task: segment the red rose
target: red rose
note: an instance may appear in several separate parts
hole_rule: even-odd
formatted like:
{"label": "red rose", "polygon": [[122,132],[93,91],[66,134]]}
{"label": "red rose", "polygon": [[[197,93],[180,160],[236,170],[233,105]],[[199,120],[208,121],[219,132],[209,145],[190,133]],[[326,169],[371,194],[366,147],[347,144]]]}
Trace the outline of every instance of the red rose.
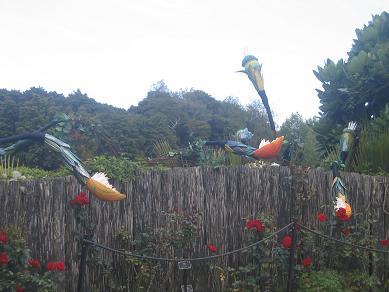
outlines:
{"label": "red rose", "polygon": [[253,222],[256,220],[250,220],[246,222],[246,226],[248,230],[249,228],[249,230],[255,227],[255,223]]}
{"label": "red rose", "polygon": [[209,244],[208,243],[207,247],[209,251],[214,253],[217,252],[217,247],[215,245]]}
{"label": "red rose", "polygon": [[74,199],[69,201],[69,204],[72,205],[85,205],[89,204],[89,199],[85,192],[80,192]]}
{"label": "red rose", "polygon": [[16,291],[19,292],[23,292],[23,288],[21,287],[17,284],[16,287]]}
{"label": "red rose", "polygon": [[340,221],[348,221],[349,219],[349,218],[346,213],[346,209],[342,208],[339,208],[336,213],[336,215]]}
{"label": "red rose", "polygon": [[389,246],[389,240],[387,239],[384,239],[380,240],[380,243],[382,247],[386,247]]}
{"label": "red rose", "polygon": [[62,271],[65,269],[65,265],[64,262],[60,261],[61,262],[57,262],[56,265],[57,270]]}
{"label": "red rose", "polygon": [[291,247],[292,243],[292,237],[289,235],[285,235],[282,241],[282,244],[283,248],[288,249]]}
{"label": "red rose", "polygon": [[252,220],[249,220],[246,224],[247,229],[249,229],[249,230],[255,227],[258,233],[259,232],[263,232],[265,228],[263,224],[262,224],[260,220],[256,219]]}
{"label": "red rose", "polygon": [[349,236],[350,232],[350,229],[346,227],[347,228],[343,228],[342,231],[341,231],[344,236]]}
{"label": "red rose", "polygon": [[317,218],[320,222],[324,222],[328,220],[328,216],[323,213],[319,213],[317,214]]}
{"label": "red rose", "polygon": [[48,271],[52,271],[56,269],[56,265],[57,266],[55,262],[48,262],[46,267]]}
{"label": "red rose", "polygon": [[6,232],[5,231],[1,231],[0,234],[0,243],[6,244],[8,241],[8,236]]}
{"label": "red rose", "polygon": [[9,260],[8,256],[6,252],[1,252],[0,255],[0,265],[4,265],[8,264]]}
{"label": "red rose", "polygon": [[263,232],[265,229],[264,225],[260,222],[256,225],[256,228],[257,232]]}
{"label": "red rose", "polygon": [[307,257],[302,260],[302,265],[305,267],[309,267],[311,265],[312,261],[313,260],[309,257]]}
{"label": "red rose", "polygon": [[38,268],[40,267],[40,263],[39,260],[35,259],[29,259],[28,262],[29,265],[34,268]]}

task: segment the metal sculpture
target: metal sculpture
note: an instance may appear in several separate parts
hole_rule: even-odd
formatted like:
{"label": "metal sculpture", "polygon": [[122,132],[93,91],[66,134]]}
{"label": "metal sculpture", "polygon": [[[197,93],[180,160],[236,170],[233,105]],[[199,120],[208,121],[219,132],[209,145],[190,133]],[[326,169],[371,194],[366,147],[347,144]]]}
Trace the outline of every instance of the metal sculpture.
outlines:
{"label": "metal sculpture", "polygon": [[256,90],[261,99],[267,113],[271,129],[275,139],[277,136],[275,126],[267,97],[264,86],[264,81],[262,71],[262,64],[259,64],[258,59],[252,55],[248,55],[243,58],[242,65],[245,69],[238,71],[246,74]]}
{"label": "metal sculpture", "polygon": [[237,140],[243,143],[247,143],[253,136],[253,134],[247,129],[249,128],[245,128],[237,131],[235,137],[236,135]]}
{"label": "metal sculpture", "polygon": [[352,213],[352,209],[350,205],[347,201],[347,189],[344,183],[341,178],[340,174],[340,170],[344,169],[348,156],[353,145],[354,138],[355,134],[355,130],[357,125],[355,122],[350,122],[343,132],[340,138],[340,145],[339,160],[332,163],[332,170],[334,179],[332,185],[332,194],[336,199],[334,208],[337,213],[338,217],[342,220],[347,220],[351,217]]}
{"label": "metal sculpture", "polygon": [[240,156],[244,156],[258,160],[263,159],[271,159],[277,157],[281,149],[284,138],[285,137],[281,136],[272,141],[268,141],[262,140],[258,148],[255,148],[249,145],[247,145],[237,141],[228,140],[226,141],[205,141],[204,145],[214,146],[218,146],[223,148],[227,152],[229,152]]}
{"label": "metal sculpture", "polygon": [[70,169],[74,175],[81,184],[86,185],[87,189],[94,195],[101,200],[108,201],[114,201],[126,199],[126,195],[122,194],[112,187],[104,173],[97,173],[92,176],[88,173],[84,164],[78,156],[74,154],[70,146],[61,140],[45,132],[48,128],[61,122],[64,122],[61,120],[54,120],[53,122],[37,131],[31,133],[27,133],[10,137],[0,138],[0,144],[15,143],[5,148],[0,148],[0,156],[8,155],[24,149],[34,142],[45,143],[54,151],[60,154],[66,167]]}

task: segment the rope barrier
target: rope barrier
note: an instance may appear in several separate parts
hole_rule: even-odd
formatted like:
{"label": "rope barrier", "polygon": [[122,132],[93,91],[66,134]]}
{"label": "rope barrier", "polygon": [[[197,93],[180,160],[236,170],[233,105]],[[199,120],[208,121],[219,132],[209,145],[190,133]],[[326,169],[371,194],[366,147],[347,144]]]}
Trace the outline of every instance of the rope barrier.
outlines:
{"label": "rope barrier", "polygon": [[170,262],[176,262],[187,261],[191,262],[198,261],[205,261],[226,256],[237,253],[247,250],[264,242],[292,226],[295,222],[291,222],[274,233],[260,240],[245,247],[240,248],[235,250],[220,254],[211,256],[192,258],[183,258],[179,259],[175,258],[167,258],[147,256],[135,254],[121,250],[117,250],[100,244],[93,241],[87,239],[83,239],[84,242],[97,247],[119,254],[126,256],[132,257],[145,260],[161,261]]}
{"label": "rope barrier", "polygon": [[[179,269],[183,269],[183,279],[184,285],[180,286],[185,290],[192,285],[187,285],[187,269],[191,269],[191,262],[199,261],[206,261],[227,256],[247,250],[260,244],[272,238],[290,227],[294,227],[292,230],[293,238],[295,233],[294,228],[298,226],[307,231],[313,234],[338,243],[373,252],[389,254],[389,251],[367,247],[343,241],[321,233],[301,224],[293,221],[270,235],[256,242],[244,247],[217,255],[193,258],[165,258],[134,254],[127,251],[114,249],[103,245],[85,238],[83,240],[84,247],[83,252],[84,258],[86,254],[86,246],[89,245],[97,247],[120,255],[146,260],[169,262],[178,263]],[[85,267],[85,260],[81,259],[78,286],[77,291],[81,292],[82,289],[83,275]],[[293,290],[293,269],[291,269],[292,273],[289,272],[288,292]],[[291,267],[293,267],[294,249],[293,247],[290,251]],[[188,267],[180,267],[180,264],[188,264]]]}
{"label": "rope barrier", "polygon": [[303,229],[316,235],[327,239],[331,241],[334,241],[342,244],[351,246],[357,248],[363,249],[369,251],[389,254],[389,251],[384,250],[380,249],[376,249],[368,247],[358,245],[340,240],[324,234],[320,233],[305,226],[298,223],[295,223]]}
{"label": "rope barrier", "polygon": [[168,258],[148,256],[144,255],[140,255],[121,250],[114,249],[103,245],[93,241],[87,239],[83,239],[84,242],[90,245],[95,246],[108,251],[130,257],[146,260],[172,262],[191,261],[189,262],[200,261],[204,261],[211,260],[217,258],[223,257],[237,253],[242,252],[258,245],[265,241],[269,240],[286,229],[290,227],[294,224],[298,225],[303,229],[311,233],[316,235],[338,243],[369,251],[381,253],[389,254],[389,251],[367,247],[343,241],[324,234],[318,232],[308,227],[298,223],[291,222],[277,231],[266,237],[256,242],[244,247],[231,251],[216,255],[202,257],[192,258]]}

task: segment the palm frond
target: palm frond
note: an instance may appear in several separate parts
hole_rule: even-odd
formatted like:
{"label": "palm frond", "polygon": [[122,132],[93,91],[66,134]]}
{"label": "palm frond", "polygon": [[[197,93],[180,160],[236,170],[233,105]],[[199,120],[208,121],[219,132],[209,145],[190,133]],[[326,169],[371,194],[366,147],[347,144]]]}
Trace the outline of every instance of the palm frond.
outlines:
{"label": "palm frond", "polygon": [[168,154],[174,151],[173,150],[169,143],[165,140],[161,139],[156,142],[155,142],[153,146],[153,150],[154,154],[158,157],[166,156],[170,155]]}
{"label": "palm frond", "polygon": [[3,178],[7,179],[12,177],[13,171],[15,171],[18,167],[19,161],[13,157],[7,155],[5,156],[0,156],[0,177]]}

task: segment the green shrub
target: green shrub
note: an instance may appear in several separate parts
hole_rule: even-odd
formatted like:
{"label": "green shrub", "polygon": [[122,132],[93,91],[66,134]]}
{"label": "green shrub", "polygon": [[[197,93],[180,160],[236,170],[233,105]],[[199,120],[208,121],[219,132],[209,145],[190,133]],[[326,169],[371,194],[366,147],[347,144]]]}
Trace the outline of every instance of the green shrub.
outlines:
{"label": "green shrub", "polygon": [[103,172],[109,177],[116,180],[122,181],[130,179],[138,174],[143,172],[147,169],[153,169],[147,166],[143,161],[135,161],[129,160],[125,158],[112,156],[107,156],[103,155],[101,156],[97,156],[90,160],[86,162],[88,168],[91,172],[91,174],[95,172]]}
{"label": "green shrub", "polygon": [[349,273],[348,273],[344,276],[346,284],[347,289],[344,291],[379,291],[381,287],[380,288],[380,283],[379,279],[375,276],[369,276],[365,273],[354,271]]}
{"label": "green shrub", "polygon": [[17,168],[17,169],[21,174],[23,176],[29,179],[37,179],[49,177],[60,177],[64,176],[71,175],[71,171],[64,167],[54,171],[48,171],[43,169],[37,168],[33,168],[22,166]]}
{"label": "green shrub", "polygon": [[338,292],[336,291],[343,292],[344,290],[344,279],[336,271],[330,270],[325,270],[321,271],[314,271],[307,273],[302,273],[298,285],[298,291],[305,292],[314,292],[325,291]]}

